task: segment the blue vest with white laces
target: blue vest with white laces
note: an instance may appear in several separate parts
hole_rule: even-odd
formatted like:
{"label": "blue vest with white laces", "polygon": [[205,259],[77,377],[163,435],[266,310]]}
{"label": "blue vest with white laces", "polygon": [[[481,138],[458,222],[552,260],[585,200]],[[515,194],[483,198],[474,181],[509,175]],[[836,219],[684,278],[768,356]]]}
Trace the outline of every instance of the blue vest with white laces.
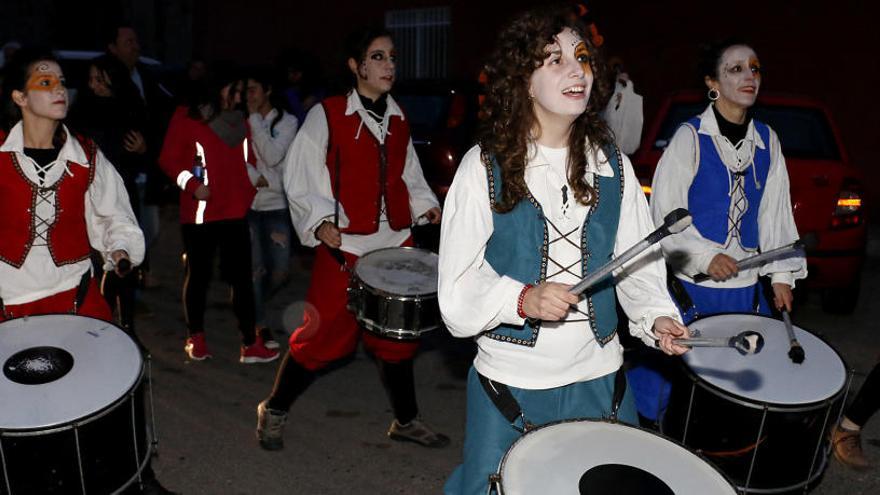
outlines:
{"label": "blue vest with white laces", "polygon": [[[695,132],[698,137],[699,159],[698,169],[688,192],[688,208],[691,213],[694,225],[702,237],[724,246],[728,239],[728,216],[732,206],[730,192],[733,172],[729,172],[718,153],[712,136]],[[741,246],[752,251],[759,247],[759,234],[758,215],[771,160],[769,146],[770,128],[763,123],[753,119],[755,129],[765,144],[763,149],[756,146],[754,152],[754,167],[750,166],[742,171],[747,208],[740,220],[739,229]],[[700,116],[689,119],[684,125],[691,125],[696,132],[700,127]],[[754,177],[757,172],[757,185]]]}
{"label": "blue vest with white laces", "polygon": [[[523,283],[538,284],[546,279],[549,246],[548,231],[542,207],[530,193],[510,211],[504,214],[493,211],[493,232],[486,245],[485,259],[499,275],[505,275]],[[615,147],[608,147],[605,151],[614,172],[614,177],[603,177],[593,173],[593,186],[597,193],[597,201],[586,216],[581,234],[581,269],[585,276],[612,259],[623,195],[622,162]],[[614,338],[617,326],[616,297],[613,283],[609,277],[585,292],[588,305],[589,322],[598,344],[603,346]],[[527,320],[523,326],[504,324],[482,334],[492,339],[532,347],[536,344],[542,321]],[[487,167],[490,206],[494,207],[496,200],[501,194],[501,169],[494,157]]]}

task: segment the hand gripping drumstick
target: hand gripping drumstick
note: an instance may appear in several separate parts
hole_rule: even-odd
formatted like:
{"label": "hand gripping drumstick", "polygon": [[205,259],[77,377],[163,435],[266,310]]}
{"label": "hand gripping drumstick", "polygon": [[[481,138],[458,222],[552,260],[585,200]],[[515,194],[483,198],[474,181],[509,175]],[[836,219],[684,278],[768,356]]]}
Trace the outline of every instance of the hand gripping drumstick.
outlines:
{"label": "hand gripping drumstick", "polygon": [[787,356],[796,364],[800,364],[804,362],[805,358],[805,352],[799,343],[795,336],[789,313],[783,308],[782,313],[783,319],[790,343],[790,348]]}
{"label": "hand gripping drumstick", "polygon": [[[816,243],[815,235],[809,234],[791,244],[767,251],[763,253],[745,258],[736,262],[738,270],[742,270],[755,267],[771,261],[790,257],[796,253],[804,256],[805,249],[814,247]],[[709,274],[700,273],[693,277],[694,283],[700,283],[708,280],[711,278]]]}
{"label": "hand gripping drumstick", "polygon": [[615,259],[610,261],[583,279],[571,288],[569,292],[575,294],[580,294],[619,267],[668,235],[679,233],[692,224],[691,214],[685,208],[679,208],[669,213],[664,219],[663,225],[650,234],[644,239],[630,248]]}
{"label": "hand gripping drumstick", "polygon": [[716,337],[712,338],[706,337],[698,337],[673,339],[673,344],[691,347],[729,347],[737,350],[741,355],[756,354],[760,352],[764,345],[764,338],[760,333],[753,331],[744,331],[730,337]]}

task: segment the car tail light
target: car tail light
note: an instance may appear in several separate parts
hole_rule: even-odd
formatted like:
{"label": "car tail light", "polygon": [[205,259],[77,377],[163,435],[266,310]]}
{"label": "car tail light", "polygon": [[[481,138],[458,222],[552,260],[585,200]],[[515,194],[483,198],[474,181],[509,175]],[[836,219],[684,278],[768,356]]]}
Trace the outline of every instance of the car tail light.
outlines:
{"label": "car tail light", "polygon": [[842,229],[861,225],[864,221],[863,193],[859,183],[854,180],[847,180],[844,183],[838,196],[833,216],[832,217],[831,227],[835,229]]}
{"label": "car tail light", "polygon": [[652,188],[650,182],[650,180],[645,178],[640,178],[639,181],[643,192],[646,196],[649,200],[652,193]]}

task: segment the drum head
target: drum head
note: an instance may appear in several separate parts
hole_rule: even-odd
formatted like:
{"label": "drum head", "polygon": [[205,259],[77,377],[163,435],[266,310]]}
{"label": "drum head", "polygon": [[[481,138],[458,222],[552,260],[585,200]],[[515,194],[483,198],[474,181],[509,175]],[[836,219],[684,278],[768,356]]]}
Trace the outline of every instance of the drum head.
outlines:
{"label": "drum head", "polygon": [[735,490],[727,480],[709,464],[686,449],[659,436],[631,426],[591,420],[580,420],[550,424],[531,431],[515,442],[502,461],[500,470],[503,495],[547,493],[552,494],[607,494],[663,493],[716,495],[735,495]]}
{"label": "drum head", "polygon": [[396,295],[409,296],[432,294],[437,292],[438,274],[438,256],[434,253],[422,249],[406,247],[380,249],[369,253],[360,258],[355,267],[355,273],[361,281],[372,288]]}
{"label": "drum head", "polygon": [[0,381],[0,430],[21,430],[48,429],[85,418],[109,406],[130,391],[140,379],[143,367],[141,353],[134,341],[121,330],[110,323],[91,318],[68,315],[46,315],[16,319],[0,324],[0,364],[3,368]]}
{"label": "drum head", "polygon": [[790,348],[788,336],[783,322],[766,316],[738,314],[725,314],[698,319],[690,324],[691,331],[698,330],[703,337],[718,337],[731,336],[744,331],[756,331],[764,337],[764,347],[758,354],[742,355],[730,348],[694,348],[683,356],[685,362],[700,379],[724,391],[749,401],[788,406],[819,402],[830,398],[842,390],[846,381],[846,371],[842,360],[832,348],[811,333],[796,326],[792,328],[807,357],[802,364],[796,364],[789,359],[788,354]]}

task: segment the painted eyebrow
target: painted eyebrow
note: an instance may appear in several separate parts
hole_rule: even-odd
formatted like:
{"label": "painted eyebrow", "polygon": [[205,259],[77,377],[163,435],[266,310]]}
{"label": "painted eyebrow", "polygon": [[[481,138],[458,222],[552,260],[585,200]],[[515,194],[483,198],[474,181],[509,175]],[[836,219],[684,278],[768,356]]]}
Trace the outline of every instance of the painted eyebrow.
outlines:
{"label": "painted eyebrow", "polygon": [[554,50],[552,50],[548,52],[548,56],[559,55],[563,54],[562,53],[562,51],[558,49]]}

